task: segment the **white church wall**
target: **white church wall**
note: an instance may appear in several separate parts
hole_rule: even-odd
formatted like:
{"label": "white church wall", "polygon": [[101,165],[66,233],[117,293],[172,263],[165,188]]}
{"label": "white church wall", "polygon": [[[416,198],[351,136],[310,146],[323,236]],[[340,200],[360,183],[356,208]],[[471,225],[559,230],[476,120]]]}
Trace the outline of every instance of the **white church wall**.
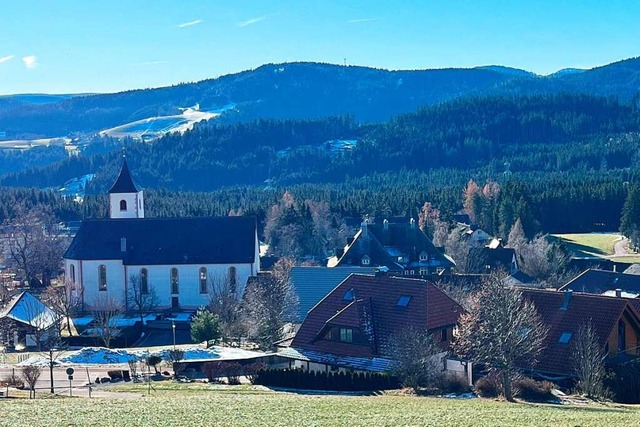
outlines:
{"label": "white church wall", "polygon": [[[124,274],[124,269],[121,260],[104,260],[90,261],[86,260],[82,262],[82,286],[84,304],[89,307],[95,305],[95,303],[106,296],[120,302],[124,302],[125,293]],[[99,290],[99,266],[103,264],[106,268],[107,284],[106,291]]]}

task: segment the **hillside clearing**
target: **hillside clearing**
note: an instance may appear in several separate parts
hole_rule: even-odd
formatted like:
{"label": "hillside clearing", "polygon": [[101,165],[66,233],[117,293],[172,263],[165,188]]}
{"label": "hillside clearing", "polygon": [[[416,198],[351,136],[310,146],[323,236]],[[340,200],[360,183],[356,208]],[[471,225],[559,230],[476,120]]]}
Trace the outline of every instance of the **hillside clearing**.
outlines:
{"label": "hillside clearing", "polygon": [[563,241],[570,252],[577,257],[601,257],[614,255],[614,246],[616,242],[622,238],[619,233],[612,232],[610,233],[587,233],[565,234],[554,234],[552,236]]}
{"label": "hillside clearing", "polygon": [[[570,426],[634,425],[640,413],[633,407],[595,405],[587,407],[570,407],[559,405],[512,404],[482,399],[459,400],[453,399],[384,395],[376,396],[326,396],[283,393],[243,386],[233,389],[194,384],[175,386],[171,384],[157,384],[156,391],[142,399],[111,398],[93,399],[68,398],[6,401],[0,425],[19,425],[28,419],[33,426],[56,425],[81,426],[90,424],[140,426],[181,425],[286,426],[308,425],[323,426],[403,426],[407,425],[434,426],[438,425],[479,427],[499,425],[520,426],[537,426],[541,425]],[[144,385],[112,388],[146,393]]]}

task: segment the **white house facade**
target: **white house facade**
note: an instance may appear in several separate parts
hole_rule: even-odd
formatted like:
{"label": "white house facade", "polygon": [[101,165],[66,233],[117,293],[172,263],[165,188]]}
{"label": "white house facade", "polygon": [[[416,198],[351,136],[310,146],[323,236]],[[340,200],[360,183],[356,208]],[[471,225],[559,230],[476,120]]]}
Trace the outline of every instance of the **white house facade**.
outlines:
{"label": "white house facade", "polygon": [[158,218],[144,218],[143,192],[135,187],[125,160],[119,176],[110,192],[110,219],[84,221],[64,255],[66,277],[81,293],[84,305],[90,307],[107,298],[114,300],[131,310],[132,279],[139,281],[137,291],[143,294],[152,292],[156,295],[159,309],[170,308],[192,310],[208,303],[212,287],[224,282],[241,297],[249,277],[256,275],[259,270],[259,249],[256,217]]}

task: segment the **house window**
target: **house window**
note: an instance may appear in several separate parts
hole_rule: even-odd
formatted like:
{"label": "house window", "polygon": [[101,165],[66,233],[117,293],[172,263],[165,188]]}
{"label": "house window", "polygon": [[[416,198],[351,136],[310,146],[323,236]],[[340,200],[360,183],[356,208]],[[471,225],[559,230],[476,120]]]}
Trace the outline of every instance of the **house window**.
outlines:
{"label": "house window", "polygon": [[424,251],[420,253],[419,258],[420,261],[427,261],[428,259],[428,254]]}
{"label": "house window", "polygon": [[624,321],[623,320],[619,320],[618,325],[618,352],[625,352],[626,350],[626,326]]}
{"label": "house window", "polygon": [[340,328],[340,341],[345,342],[349,342],[349,343],[353,342],[353,330],[350,328]]}
{"label": "house window", "polygon": [[397,302],[397,306],[402,307],[407,307],[411,299],[411,296],[408,296],[404,295],[400,297]]}
{"label": "house window", "polygon": [[411,269],[413,270],[410,270],[410,275],[413,275],[411,276],[415,275],[415,270]]}
{"label": "house window", "polygon": [[370,263],[370,258],[366,255],[364,256],[363,256],[361,261],[362,265],[369,265]]}
{"label": "house window", "polygon": [[228,268],[228,272],[229,288],[232,293],[236,292],[237,285],[237,281],[236,268],[232,266]]}
{"label": "house window", "polygon": [[106,266],[104,265],[100,265],[99,268],[98,285],[99,283],[99,291],[107,291],[107,277]]}
{"label": "house window", "polygon": [[127,204],[126,200],[121,200],[120,203],[120,211],[126,211],[127,209]]}
{"label": "house window", "polygon": [[420,275],[424,275],[423,276],[428,274],[428,268],[423,268],[425,267],[421,268],[420,269]]}
{"label": "house window", "polygon": [[348,289],[343,296],[343,301],[353,301],[355,298],[355,293],[353,289]]}
{"label": "house window", "polygon": [[201,267],[199,271],[199,283],[200,293],[202,294],[206,294],[207,292],[207,270],[205,267]]}
{"label": "house window", "polygon": [[562,333],[559,339],[559,343],[562,344],[568,344],[572,337],[573,332],[568,332],[566,331]]}
{"label": "house window", "polygon": [[75,284],[75,265],[71,263],[69,272],[70,274],[70,279],[72,284]]}
{"label": "house window", "polygon": [[140,293],[143,294],[148,294],[149,291],[148,286],[148,272],[146,268],[142,268],[140,271]]}
{"label": "house window", "polygon": [[179,282],[178,269],[174,267],[175,268],[171,268],[170,273],[171,294],[178,294],[179,292]]}
{"label": "house window", "polygon": [[404,270],[403,273],[405,275],[409,275],[410,274],[409,270]]}
{"label": "house window", "polygon": [[448,338],[447,328],[441,330],[441,337],[440,337],[442,342],[446,342]]}

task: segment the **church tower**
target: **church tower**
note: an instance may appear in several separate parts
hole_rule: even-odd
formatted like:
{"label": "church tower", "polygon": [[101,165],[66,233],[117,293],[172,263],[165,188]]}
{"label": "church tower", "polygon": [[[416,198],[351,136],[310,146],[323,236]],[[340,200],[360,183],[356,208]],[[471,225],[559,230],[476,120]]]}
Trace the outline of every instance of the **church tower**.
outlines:
{"label": "church tower", "polygon": [[134,183],[127,164],[126,159],[123,159],[123,164],[117,179],[109,191],[109,218],[115,219],[144,218],[144,208],[143,191],[138,189]]}

